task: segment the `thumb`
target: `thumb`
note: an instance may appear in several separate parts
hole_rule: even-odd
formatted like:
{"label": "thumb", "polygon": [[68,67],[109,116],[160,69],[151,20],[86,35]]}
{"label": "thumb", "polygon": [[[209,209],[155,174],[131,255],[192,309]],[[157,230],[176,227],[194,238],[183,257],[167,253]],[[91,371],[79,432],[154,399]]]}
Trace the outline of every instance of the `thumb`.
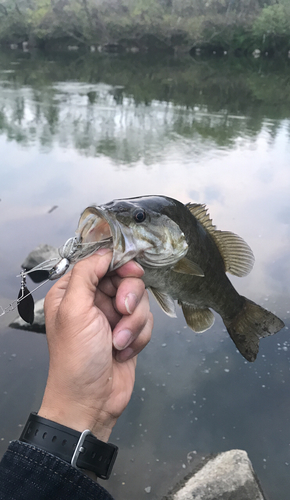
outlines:
{"label": "thumb", "polygon": [[93,255],[77,263],[72,270],[71,275],[64,297],[65,301],[70,304],[70,308],[73,310],[77,309],[83,311],[83,309],[88,309],[94,305],[95,293],[100,280],[104,277],[108,270],[112,259],[112,252],[108,249],[101,249]]}

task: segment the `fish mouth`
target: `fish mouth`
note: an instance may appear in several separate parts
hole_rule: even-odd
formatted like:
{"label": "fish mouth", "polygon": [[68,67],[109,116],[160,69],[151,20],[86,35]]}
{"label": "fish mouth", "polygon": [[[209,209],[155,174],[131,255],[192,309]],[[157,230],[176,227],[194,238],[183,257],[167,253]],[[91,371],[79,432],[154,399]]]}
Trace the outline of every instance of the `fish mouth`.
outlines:
{"label": "fish mouth", "polygon": [[92,206],[85,209],[81,215],[76,233],[79,237],[79,241],[85,243],[101,242],[108,239],[112,238],[112,233],[110,223],[107,219],[104,212],[99,207],[97,208]]}
{"label": "fish mouth", "polygon": [[106,210],[101,207],[89,206],[91,207],[86,208],[81,215],[76,233],[78,244],[82,247],[84,252],[88,255],[87,251],[90,250],[89,254],[92,254],[100,248],[109,248],[113,250],[113,258],[110,266],[110,270],[115,269],[122,264],[116,266],[116,252],[117,242],[122,242],[124,239],[119,225],[117,220],[113,220]]}

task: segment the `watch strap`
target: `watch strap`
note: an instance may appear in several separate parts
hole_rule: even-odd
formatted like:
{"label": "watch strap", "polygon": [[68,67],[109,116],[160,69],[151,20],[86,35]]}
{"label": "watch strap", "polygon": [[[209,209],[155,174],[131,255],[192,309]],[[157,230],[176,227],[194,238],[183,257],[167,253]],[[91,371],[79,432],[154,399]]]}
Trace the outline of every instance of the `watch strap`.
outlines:
{"label": "watch strap", "polygon": [[99,477],[103,479],[108,479],[111,473],[118,451],[118,447],[110,443],[106,443],[97,439],[94,435],[86,431],[82,433],[37,415],[36,413],[31,413],[20,437],[20,441],[38,447],[79,468],[92,471]]}

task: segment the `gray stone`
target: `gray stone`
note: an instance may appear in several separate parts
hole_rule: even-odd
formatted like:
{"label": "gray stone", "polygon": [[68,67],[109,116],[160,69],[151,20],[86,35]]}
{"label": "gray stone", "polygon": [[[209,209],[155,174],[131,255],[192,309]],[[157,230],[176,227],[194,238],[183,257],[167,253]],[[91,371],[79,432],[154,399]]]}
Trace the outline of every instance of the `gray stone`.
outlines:
{"label": "gray stone", "polygon": [[[42,244],[31,251],[22,264],[21,268],[28,270],[47,260],[54,259],[60,260],[60,256],[57,248],[54,247],[47,244]],[[35,302],[34,311],[34,321],[32,325],[27,323],[19,317],[14,320],[9,326],[12,328],[36,332],[39,333],[45,333],[44,302],[44,298]],[[42,281],[48,278],[48,271],[36,271],[28,275],[32,280],[37,283]],[[54,262],[52,262],[53,267]]]}
{"label": "gray stone", "polygon": [[[51,267],[56,264],[56,262],[60,260],[60,256],[57,248],[46,244],[41,244],[32,251],[31,251],[22,264],[22,268],[29,271],[36,266],[48,260],[52,260]],[[28,275],[34,283],[39,283],[49,278],[48,271],[44,270],[36,270],[38,271],[33,271]]]}
{"label": "gray stone", "polygon": [[55,258],[60,259],[59,253],[57,248],[54,247],[47,244],[42,244],[40,245],[30,252],[22,264],[21,268],[29,270],[46,260],[52,259]]}
{"label": "gray stone", "polygon": [[260,57],[261,53],[261,50],[259,49],[255,49],[252,54],[254,58],[256,58]]}
{"label": "gray stone", "polygon": [[45,328],[44,307],[44,298],[39,300],[35,303],[34,314],[34,321],[32,325],[28,323],[27,323],[19,317],[14,320],[10,325],[9,323],[9,327],[22,330],[33,331],[39,333],[45,333]]}
{"label": "gray stone", "polygon": [[[22,264],[22,268],[28,271],[45,261],[54,259],[58,259],[50,265],[53,265],[61,259],[57,248],[54,247],[47,244],[42,244],[31,251]],[[37,332],[38,333],[45,333],[45,322],[43,305],[44,307],[44,299],[36,301],[34,308],[34,321],[32,325],[26,323],[23,319],[19,317],[12,322],[9,326],[12,328]],[[48,278],[48,271],[34,271],[28,275],[36,284]],[[30,285],[28,289],[31,289]]]}
{"label": "gray stone", "polygon": [[266,500],[256,477],[251,463],[246,452],[242,450],[230,450],[208,460],[206,464],[189,478],[188,477],[167,496],[162,500]]}

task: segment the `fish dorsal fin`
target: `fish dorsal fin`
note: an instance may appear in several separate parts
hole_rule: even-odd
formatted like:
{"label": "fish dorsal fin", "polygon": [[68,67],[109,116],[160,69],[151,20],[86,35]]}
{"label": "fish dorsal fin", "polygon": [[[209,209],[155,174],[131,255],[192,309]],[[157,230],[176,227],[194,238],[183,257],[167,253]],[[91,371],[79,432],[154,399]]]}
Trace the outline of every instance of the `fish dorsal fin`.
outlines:
{"label": "fish dorsal fin", "polygon": [[254,256],[251,249],[243,239],[234,233],[223,231],[215,231],[213,236],[223,258],[225,266],[225,270],[233,275],[240,277],[246,276],[252,270],[254,263]]}
{"label": "fish dorsal fin", "polygon": [[189,203],[185,205],[190,211],[203,226],[207,231],[211,233],[215,231],[217,227],[213,225],[212,220],[209,215],[207,210],[208,210],[205,204],[201,204]]}
{"label": "fish dorsal fin", "polygon": [[160,306],[162,310],[163,311],[169,316],[172,318],[176,318],[175,305],[174,301],[172,297],[166,293],[161,292],[156,288],[154,288],[150,286],[148,288]]}
{"label": "fish dorsal fin", "polygon": [[178,261],[175,265],[172,270],[177,273],[193,275],[197,276],[204,277],[204,273],[202,269],[201,269],[199,265],[185,257]]}
{"label": "fish dorsal fin", "polygon": [[248,244],[239,236],[231,232],[217,230],[213,224],[207,211],[207,207],[205,205],[197,204],[189,204],[185,205],[213,238],[219,250],[224,262],[225,267],[225,271],[240,277],[245,276],[252,270],[254,263],[254,256],[252,251]]}

